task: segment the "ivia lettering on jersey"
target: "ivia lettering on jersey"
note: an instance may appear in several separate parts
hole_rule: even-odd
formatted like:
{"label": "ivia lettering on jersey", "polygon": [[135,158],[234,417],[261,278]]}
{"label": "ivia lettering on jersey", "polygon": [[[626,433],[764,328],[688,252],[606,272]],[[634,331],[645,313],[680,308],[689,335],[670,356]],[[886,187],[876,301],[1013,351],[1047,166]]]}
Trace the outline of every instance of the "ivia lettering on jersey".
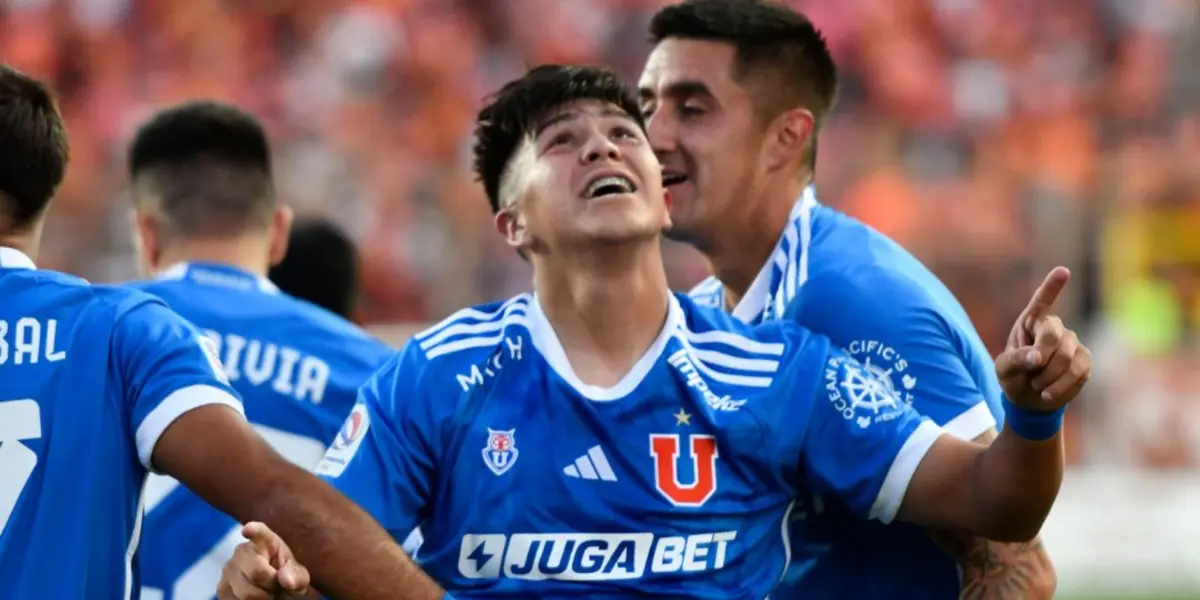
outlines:
{"label": "ivia lettering on jersey", "polygon": [[[917,384],[917,377],[905,372],[910,364],[893,347],[876,340],[855,340],[849,344],[846,350],[868,370],[877,377],[886,382],[907,404],[912,404],[914,397],[912,392]],[[899,375],[900,389],[895,386],[896,381],[892,375]]]}
{"label": "ivia lettering on jersey", "polygon": [[732,400],[729,395],[720,396],[713,392],[689,357],[687,349],[681,349],[668,358],[668,362],[673,366],[685,377],[686,385],[700,392],[708,405],[715,410],[725,412],[736,412],[741,406],[745,404],[746,400]]}
{"label": "ivia lettering on jersey", "polygon": [[464,536],[461,544],[458,568],[461,575],[473,579],[489,579],[504,578],[529,580],[604,581],[639,579],[651,574],[694,573],[722,569],[728,559],[728,545],[736,539],[737,531],[723,531],[682,536],[659,536],[652,533],[555,533],[469,534]]}
{"label": "ivia lettering on jersey", "polygon": [[472,365],[469,373],[456,375],[457,381],[464,392],[496,376],[503,368],[505,364],[511,361],[521,361],[522,355],[523,339],[505,336],[504,341],[507,352],[499,350],[495,353],[482,365]]}
{"label": "ivia lettering on jersey", "polygon": [[[901,415],[903,406],[902,402],[887,380],[881,379],[847,356],[834,356],[827,362],[824,378],[829,401],[833,407],[847,420],[853,420],[860,428],[866,428],[875,423],[889,421]],[[842,389],[847,390],[844,395]]]}
{"label": "ivia lettering on jersey", "polygon": [[67,359],[67,352],[56,348],[58,323],[56,319],[41,320],[31,317],[22,317],[12,322],[0,319],[0,364],[25,365],[36,365],[43,361],[51,363]]}
{"label": "ivia lettering on jersey", "polygon": [[274,392],[302,401],[320,404],[324,396],[331,372],[329,365],[323,360],[315,356],[303,354],[294,349],[230,333],[223,334],[212,330],[206,330],[204,335],[217,346],[218,355],[223,350],[223,368],[230,381],[244,380],[254,386],[270,385]]}

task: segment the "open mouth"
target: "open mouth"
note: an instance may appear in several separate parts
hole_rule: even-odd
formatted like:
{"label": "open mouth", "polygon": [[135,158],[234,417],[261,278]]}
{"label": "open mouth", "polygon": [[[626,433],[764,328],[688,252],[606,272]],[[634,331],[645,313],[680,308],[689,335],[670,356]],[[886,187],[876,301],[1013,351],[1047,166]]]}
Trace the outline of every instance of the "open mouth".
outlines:
{"label": "open mouth", "polygon": [[688,178],[687,174],[676,172],[664,172],[662,179],[663,186],[666,188],[686,182]]}
{"label": "open mouth", "polygon": [[606,176],[598,179],[590,184],[587,188],[584,195],[588,199],[592,199],[621,194],[626,194],[634,192],[637,188],[629,178],[622,176]]}

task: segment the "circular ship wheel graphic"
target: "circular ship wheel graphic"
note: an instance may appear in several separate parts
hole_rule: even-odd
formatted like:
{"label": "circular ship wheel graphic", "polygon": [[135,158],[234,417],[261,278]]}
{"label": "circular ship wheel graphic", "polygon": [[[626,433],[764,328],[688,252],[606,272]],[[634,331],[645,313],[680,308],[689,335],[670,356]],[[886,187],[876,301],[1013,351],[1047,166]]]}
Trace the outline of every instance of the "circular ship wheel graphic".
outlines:
{"label": "circular ship wheel graphic", "polygon": [[895,409],[899,407],[898,395],[891,383],[889,372],[871,364],[869,358],[860,366],[847,365],[843,384],[852,407],[857,410],[861,408],[870,410],[877,416],[883,408]]}

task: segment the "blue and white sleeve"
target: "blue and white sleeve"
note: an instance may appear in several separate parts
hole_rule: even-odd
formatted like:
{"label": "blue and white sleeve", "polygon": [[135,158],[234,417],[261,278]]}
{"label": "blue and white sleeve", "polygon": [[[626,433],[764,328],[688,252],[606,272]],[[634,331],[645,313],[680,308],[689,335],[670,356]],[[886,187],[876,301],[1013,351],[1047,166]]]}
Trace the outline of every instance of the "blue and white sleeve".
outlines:
{"label": "blue and white sleeve", "polygon": [[198,407],[212,404],[225,405],[244,415],[240,398],[231,387],[216,352],[215,344],[158,300],[145,297],[131,300],[131,306],[118,315],[111,341],[111,356],[116,382],[124,393],[130,428],[134,433],[138,457],[144,466],[153,471],[151,459],[154,448],[161,434],[180,416]]}
{"label": "blue and white sleeve", "polygon": [[859,516],[889,523],[895,516],[919,463],[942,432],[934,423],[921,417],[874,374],[843,351],[833,350],[828,353],[813,398],[807,400],[811,409],[802,448],[802,464],[813,492],[837,496]]}
{"label": "blue and white sleeve", "polygon": [[420,390],[421,368],[420,346],[411,344],[381,368],[360,390],[357,403],[316,470],[319,475],[369,513],[398,541],[403,541],[419,523],[425,513],[435,479],[434,424],[430,405],[425,400],[430,396]]}
{"label": "blue and white sleeve", "polygon": [[966,440],[972,440],[995,427],[999,413],[998,397],[991,403],[972,375],[956,345],[967,342],[956,341],[926,292],[913,281],[895,276],[881,269],[872,269],[848,275],[820,276],[807,282],[789,308],[788,318],[825,336],[866,366],[892,388],[921,415],[928,417],[953,436]]}

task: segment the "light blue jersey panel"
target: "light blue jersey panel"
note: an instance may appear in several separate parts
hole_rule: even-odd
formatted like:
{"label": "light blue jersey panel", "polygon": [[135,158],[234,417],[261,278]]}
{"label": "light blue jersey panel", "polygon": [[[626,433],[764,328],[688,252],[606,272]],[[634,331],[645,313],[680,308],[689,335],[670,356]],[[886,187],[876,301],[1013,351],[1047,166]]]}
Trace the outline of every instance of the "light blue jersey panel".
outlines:
{"label": "light blue jersey panel", "polygon": [[[771,258],[732,313],[749,324],[782,319],[791,320],[827,337],[859,361],[886,389],[957,437],[971,440],[993,428],[1001,420],[1000,389],[991,357],[959,302],[938,278],[898,244],[858,221],[817,203],[810,187],[799,201]],[[905,524],[888,525],[862,520],[836,499],[811,490],[794,513],[792,523],[793,563],[775,598],[936,599],[957,598],[961,585],[957,564],[930,540],[924,530]],[[724,307],[724,288],[712,277],[691,292],[698,302]],[[856,414],[873,415],[874,395],[863,390],[853,397]],[[870,565],[871,576],[862,576],[863,565]]]}

